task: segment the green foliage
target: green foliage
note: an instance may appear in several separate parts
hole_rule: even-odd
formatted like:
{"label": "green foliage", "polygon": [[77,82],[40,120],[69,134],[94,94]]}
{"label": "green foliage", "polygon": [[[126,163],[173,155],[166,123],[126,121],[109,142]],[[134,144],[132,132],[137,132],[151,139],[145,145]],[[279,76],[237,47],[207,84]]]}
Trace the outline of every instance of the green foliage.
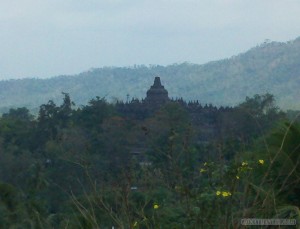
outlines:
{"label": "green foliage", "polygon": [[[255,95],[252,97],[247,97],[245,102],[241,103],[231,111],[220,115],[218,118],[222,138],[226,140],[224,142],[226,145],[226,147],[234,147],[241,146],[248,147],[250,143],[252,145],[254,140],[260,137],[264,137],[270,129],[275,127],[281,121],[285,119],[285,114],[276,107],[275,102],[274,96],[267,93],[263,95]],[[226,153],[228,158],[233,156],[227,153],[223,151],[225,153]]]}
{"label": "green foliage", "polygon": [[298,194],[300,190],[300,186],[298,181],[300,173],[300,156],[300,127],[299,123],[285,123],[282,127],[273,132],[271,136],[268,139],[269,149],[270,167],[266,179],[273,179],[273,186],[276,190],[276,194],[281,196],[281,199],[285,198],[285,203],[292,204],[298,206],[300,205],[300,199]]}
{"label": "green foliage", "polygon": [[[169,102],[152,113],[133,115],[119,114],[116,105],[110,104],[103,98],[92,99],[86,106],[75,109],[69,94],[63,93],[63,103],[57,106],[52,100],[40,107],[38,119],[33,119],[26,108],[12,109],[0,119],[0,228],[45,228],[98,229],[115,227],[124,229],[181,228],[193,229],[200,228],[240,228],[240,218],[299,218],[299,175],[300,125],[296,123],[283,123],[284,114],[277,109],[272,94],[256,95],[232,109],[220,111],[208,105],[194,123],[195,113],[189,113],[181,103]],[[139,112],[139,102],[133,101],[129,107]],[[212,130],[212,134],[203,141],[202,136]]]}

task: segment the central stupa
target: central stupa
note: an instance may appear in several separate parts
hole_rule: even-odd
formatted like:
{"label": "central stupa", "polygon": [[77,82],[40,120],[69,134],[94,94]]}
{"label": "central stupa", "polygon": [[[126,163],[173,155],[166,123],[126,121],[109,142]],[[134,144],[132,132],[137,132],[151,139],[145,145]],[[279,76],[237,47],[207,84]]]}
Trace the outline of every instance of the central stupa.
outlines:
{"label": "central stupa", "polygon": [[160,78],[159,76],[155,77],[154,83],[151,87],[147,92],[147,97],[145,98],[145,102],[159,105],[159,104],[163,104],[169,101],[168,92],[161,83]]}

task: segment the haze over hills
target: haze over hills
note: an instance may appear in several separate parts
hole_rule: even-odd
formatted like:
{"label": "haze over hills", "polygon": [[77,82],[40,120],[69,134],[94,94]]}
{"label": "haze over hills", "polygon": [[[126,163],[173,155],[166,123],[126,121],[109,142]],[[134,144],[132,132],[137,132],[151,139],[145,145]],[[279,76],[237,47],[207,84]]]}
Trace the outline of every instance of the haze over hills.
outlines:
{"label": "haze over hills", "polygon": [[89,100],[98,96],[105,97],[109,100],[126,100],[128,93],[130,98],[144,98],[148,89],[153,83],[154,75],[160,75],[163,84],[168,91],[171,98],[181,97],[185,100],[199,100],[202,104],[209,103],[216,105],[235,105],[244,100],[246,96],[251,96],[268,92],[274,95],[279,106],[283,109],[300,109],[300,37],[292,41],[286,42],[266,42],[246,52],[227,59],[207,63],[202,65],[186,63],[160,66],[111,67],[97,68],[72,76],[60,76],[47,79],[24,79],[0,81],[0,111],[4,112],[11,107],[21,107],[25,106],[31,109],[37,108],[50,100],[60,104],[62,99],[62,92],[69,93],[76,105],[85,105]]}

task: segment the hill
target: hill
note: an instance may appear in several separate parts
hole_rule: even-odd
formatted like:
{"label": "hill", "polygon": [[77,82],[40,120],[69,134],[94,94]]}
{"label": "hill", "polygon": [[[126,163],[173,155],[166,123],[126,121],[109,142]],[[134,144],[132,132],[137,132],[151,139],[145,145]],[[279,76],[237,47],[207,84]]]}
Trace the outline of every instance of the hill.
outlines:
{"label": "hill", "polygon": [[60,103],[62,97],[61,92],[68,92],[77,105],[85,104],[91,99],[97,96],[105,97],[111,100],[126,100],[127,93],[131,97],[144,98],[147,90],[152,85],[154,76],[159,74],[165,87],[169,92],[169,97],[182,97],[186,100],[198,100],[202,103],[212,103],[216,105],[235,105],[245,99],[245,97],[268,92],[275,95],[278,105],[284,109],[300,109],[300,105],[298,101],[300,97],[300,37],[292,41],[286,42],[266,42],[253,48],[246,52],[230,58],[212,62],[203,65],[186,63],[161,66],[108,67],[92,69],[86,72],[71,76],[59,76],[47,79],[24,79],[0,81],[0,111],[5,111],[11,107],[20,107],[24,106],[34,109],[50,100]]}

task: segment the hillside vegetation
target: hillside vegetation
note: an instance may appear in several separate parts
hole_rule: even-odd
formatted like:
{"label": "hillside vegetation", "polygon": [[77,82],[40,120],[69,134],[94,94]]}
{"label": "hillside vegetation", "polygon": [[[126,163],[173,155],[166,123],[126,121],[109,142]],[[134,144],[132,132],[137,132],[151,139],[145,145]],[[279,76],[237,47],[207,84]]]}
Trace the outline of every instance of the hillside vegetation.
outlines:
{"label": "hillside vegetation", "polygon": [[[284,113],[278,110],[271,95],[255,96],[230,109],[201,108],[196,116],[187,110],[185,105],[178,102],[169,102],[141,118],[137,109],[133,112],[120,112],[119,108],[120,104],[112,104],[98,97],[81,108],[74,108],[69,94],[65,94],[60,107],[51,102],[41,105],[36,120],[26,108],[11,109],[0,117],[0,228],[19,229],[194,229],[242,229],[251,227],[243,225],[246,219],[275,219],[277,223],[271,226],[264,225],[250,228],[299,228],[300,216],[300,147],[300,122],[288,122]],[[138,102],[134,101],[125,105],[132,111]],[[211,127],[217,128],[214,136],[209,137]],[[284,222],[289,222],[288,226],[278,226]],[[208,121],[203,114],[210,114]],[[202,135],[208,137],[203,141]]]}
{"label": "hillside vegetation", "polygon": [[268,92],[274,95],[279,106],[284,109],[300,109],[298,101],[299,97],[300,73],[300,38],[286,43],[276,42],[270,42],[264,43],[246,52],[230,58],[201,65],[186,63],[161,66],[107,67],[94,69],[72,76],[60,76],[47,79],[27,79],[0,81],[0,96],[1,102],[0,111],[5,112],[11,107],[20,107],[25,106],[31,109],[35,108],[51,99],[57,103],[61,97],[61,92],[69,93],[77,105],[85,104],[92,98],[96,96],[105,97],[109,100],[126,100],[127,93],[131,97],[144,98],[147,90],[152,84],[155,74],[160,76],[165,87],[169,92],[170,97],[182,97],[186,100],[198,100],[202,103],[212,103],[216,105],[235,105],[244,100],[246,96],[251,96]]}

